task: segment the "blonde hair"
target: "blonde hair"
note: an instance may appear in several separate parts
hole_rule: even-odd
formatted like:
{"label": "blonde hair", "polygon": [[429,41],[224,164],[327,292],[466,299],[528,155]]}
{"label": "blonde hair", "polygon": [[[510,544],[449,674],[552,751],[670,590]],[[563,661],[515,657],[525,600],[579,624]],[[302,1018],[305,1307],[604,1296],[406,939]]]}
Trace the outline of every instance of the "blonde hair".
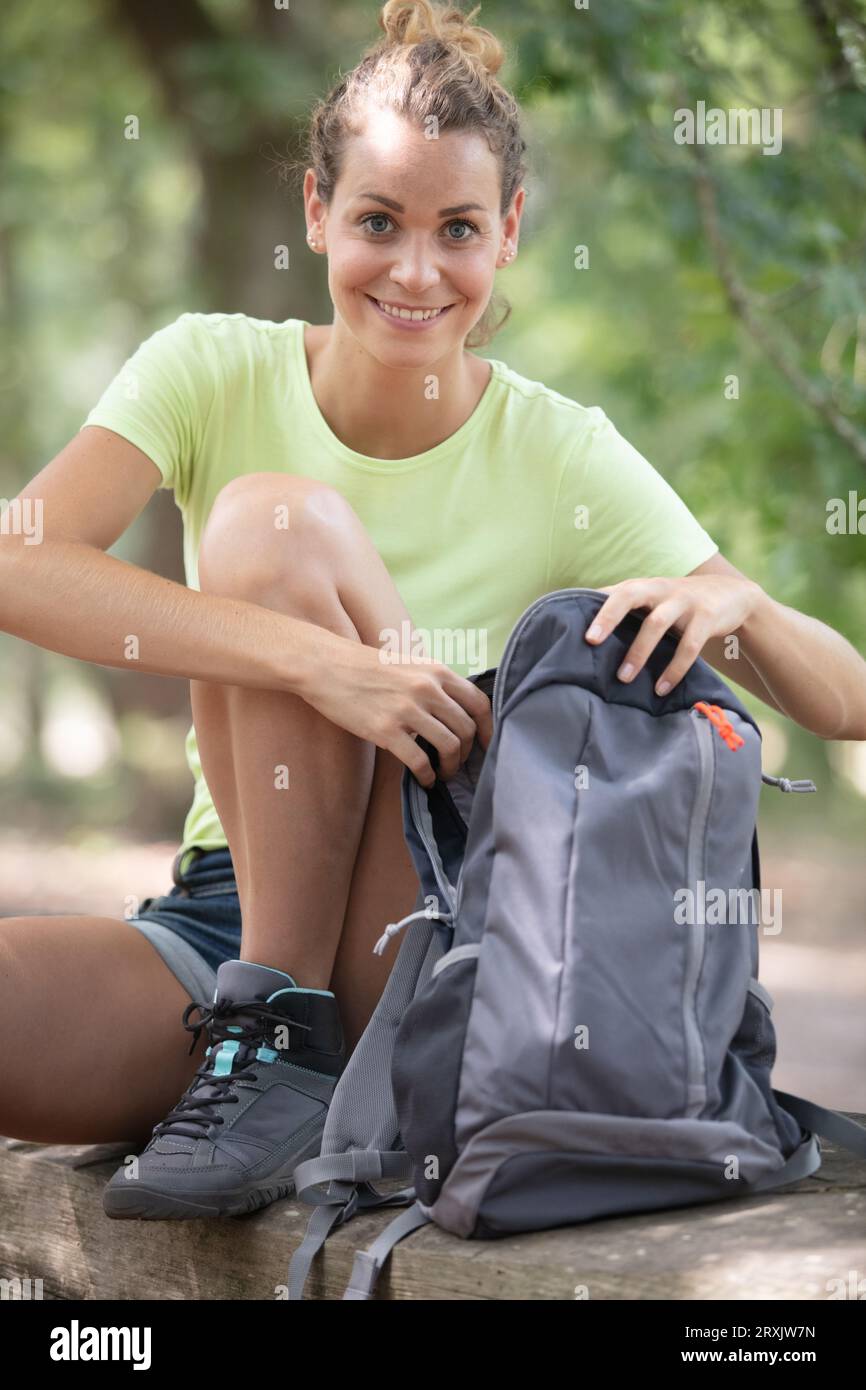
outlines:
{"label": "blonde hair", "polygon": [[473,24],[474,17],[481,8],[479,4],[467,16],[457,6],[430,3],[430,0],[387,0],[379,16],[379,24],[387,36],[379,45],[399,44],[414,45],[432,38],[456,46],[492,75],[499,71],[504,61],[504,50],[498,39],[489,31]]}
{"label": "blonde hair", "polygon": [[[320,197],[327,204],[332,198],[347,141],[362,128],[364,106],[369,102],[388,107],[423,127],[433,117],[439,129],[481,133],[499,161],[501,176],[500,212],[504,217],[526,173],[518,103],[496,77],[505,59],[504,47],[491,32],[473,23],[480,5],[467,14],[456,6],[428,0],[386,0],[378,19],[385,36],[365,51],[358,65],[337,83],[311,112],[305,164],[314,170]],[[493,296],[484,314],[467,338],[467,346],[484,346],[511,315],[508,303]]]}

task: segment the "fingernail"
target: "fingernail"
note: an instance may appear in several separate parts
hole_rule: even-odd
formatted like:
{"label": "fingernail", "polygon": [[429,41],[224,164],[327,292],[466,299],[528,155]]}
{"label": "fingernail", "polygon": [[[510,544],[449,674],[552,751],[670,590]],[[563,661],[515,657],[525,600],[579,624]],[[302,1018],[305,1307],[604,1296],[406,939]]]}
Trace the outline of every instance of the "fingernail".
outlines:
{"label": "fingernail", "polygon": [[587,637],[594,640],[600,638],[602,633],[602,627],[597,623],[593,623],[587,631]]}
{"label": "fingernail", "polygon": [[618,671],[618,676],[621,680],[626,681],[631,677],[634,671],[634,666],[630,663],[624,663]]}
{"label": "fingernail", "polygon": [[670,682],[666,680],[660,680],[656,686],[656,692],[659,696],[663,696],[668,693],[671,688]]}

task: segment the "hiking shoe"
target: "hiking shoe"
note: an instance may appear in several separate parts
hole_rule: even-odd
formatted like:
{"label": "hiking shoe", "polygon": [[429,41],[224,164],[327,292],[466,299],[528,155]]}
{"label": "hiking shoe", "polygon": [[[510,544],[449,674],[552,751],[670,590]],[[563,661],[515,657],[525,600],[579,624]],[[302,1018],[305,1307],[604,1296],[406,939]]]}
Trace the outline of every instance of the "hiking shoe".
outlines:
{"label": "hiking shoe", "polygon": [[[346,1058],[337,1001],[330,991],[302,989],[285,972],[233,959],[219,966],[213,1005],[190,1004],[184,1013],[184,1027],[194,1034],[191,1052],[203,1027],[211,1044],[187,1091],[167,1117],[153,1128],[151,1139],[139,1158],[117,1170],[104,1190],[103,1205],[108,1216],[118,1218],[179,1219],[246,1214],[292,1193],[292,1174],[299,1163],[318,1154],[330,1099]],[[192,1011],[200,1010],[199,1022],[189,1023]]]}

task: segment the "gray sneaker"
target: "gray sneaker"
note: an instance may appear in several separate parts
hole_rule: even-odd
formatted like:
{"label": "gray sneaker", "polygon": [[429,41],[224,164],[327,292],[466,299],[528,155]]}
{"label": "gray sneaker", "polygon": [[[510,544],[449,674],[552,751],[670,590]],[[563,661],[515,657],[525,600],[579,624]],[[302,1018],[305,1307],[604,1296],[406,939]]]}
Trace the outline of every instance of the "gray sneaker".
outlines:
{"label": "gray sneaker", "polygon": [[[302,1161],[318,1155],[329,1102],[346,1059],[337,1001],[330,991],[302,989],[285,972],[246,962],[228,960],[219,967],[213,1005],[190,1004],[184,1014],[184,1026],[195,1035],[191,1050],[203,1027],[211,1040],[206,1056],[178,1105],[153,1130],[151,1139],[137,1160],[118,1169],[104,1190],[103,1203],[106,1214],[115,1218],[174,1219],[246,1214],[292,1193],[292,1173]],[[198,1023],[188,1022],[193,1010],[201,1011]]]}

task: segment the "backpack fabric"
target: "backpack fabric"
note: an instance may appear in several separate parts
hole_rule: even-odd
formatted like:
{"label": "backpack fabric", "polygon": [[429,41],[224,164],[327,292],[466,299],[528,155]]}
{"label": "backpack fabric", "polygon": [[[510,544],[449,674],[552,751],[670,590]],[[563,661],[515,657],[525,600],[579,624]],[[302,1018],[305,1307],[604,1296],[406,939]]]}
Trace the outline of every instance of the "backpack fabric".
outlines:
{"label": "backpack fabric", "polygon": [[[335,1090],[319,1157],[298,1165],[297,1195],[317,1208],[289,1271],[289,1298],[301,1298],[311,1261],[330,1231],[361,1209],[389,1204],[407,1207],[368,1250],[358,1252],[346,1299],[369,1299],[387,1254],[402,1237],[430,1221],[462,1238],[495,1238],[616,1215],[742,1197],[809,1176],[821,1165],[819,1133],[866,1156],[866,1131],[848,1119],[772,1087],[776,1047],[769,995],[757,978],[759,934],[763,917],[756,821],[762,780],[786,791],[814,791],[813,784],[762,775],[760,728],[719,675],[700,658],[666,698],[653,690],[676,646],[665,636],[637,677],[626,685],[615,675],[642,621],[630,613],[598,648],[583,636],[607,595],[593,590],[564,588],[538,598],[516,622],[498,667],[471,678],[491,697],[494,734],[485,753],[477,742],[456,777],[425,790],[407,768],[402,785],[404,831],[421,885],[415,910],[376,944],[380,952],[408,925],[384,993]],[[405,1180],[403,1189],[381,1193],[374,1184],[389,1177]],[[437,750],[418,738],[436,767]]]}

